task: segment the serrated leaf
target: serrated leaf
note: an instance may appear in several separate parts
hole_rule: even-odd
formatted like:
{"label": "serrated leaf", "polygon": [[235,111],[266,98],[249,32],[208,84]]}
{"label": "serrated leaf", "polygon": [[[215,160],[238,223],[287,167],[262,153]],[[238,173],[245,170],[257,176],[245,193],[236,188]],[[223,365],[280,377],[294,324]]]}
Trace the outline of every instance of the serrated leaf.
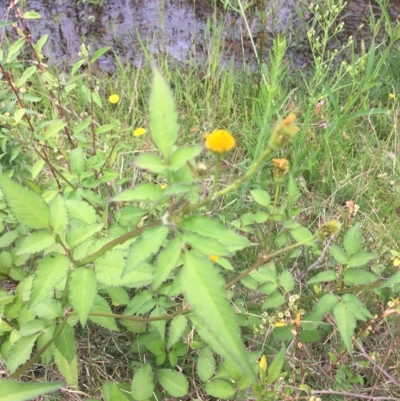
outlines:
{"label": "serrated leaf", "polygon": [[358,252],[350,256],[348,263],[348,267],[357,267],[366,265],[369,262],[375,258],[375,255],[371,253],[365,252]]}
{"label": "serrated leaf", "polygon": [[153,394],[154,388],[154,374],[150,364],[146,363],[140,368],[136,371],[133,377],[131,385],[131,392],[133,400],[142,401],[147,400],[151,398]]}
{"label": "serrated leaf", "polygon": [[277,308],[285,303],[285,299],[283,295],[278,291],[274,291],[267,297],[262,306],[262,310],[263,309]]}
{"label": "serrated leaf", "polygon": [[348,257],[352,257],[351,256],[359,251],[361,247],[362,239],[361,227],[360,223],[356,223],[354,226],[349,229],[346,233],[343,241],[343,245],[346,251]]}
{"label": "serrated leaf", "polygon": [[123,271],[123,276],[135,270],[140,264],[148,259],[152,255],[156,254],[167,236],[169,229],[163,226],[146,229],[141,235],[131,246],[127,257],[126,264]]}
{"label": "serrated leaf", "polygon": [[265,191],[260,189],[258,189],[250,191],[252,197],[254,201],[262,206],[267,207],[269,207],[271,199],[269,193]]}
{"label": "serrated leaf", "polygon": [[108,287],[104,289],[108,294],[112,300],[112,304],[116,306],[122,305],[126,305],[131,301],[127,292],[124,288],[112,287]]}
{"label": "serrated leaf", "polygon": [[346,285],[361,285],[375,282],[377,279],[375,275],[369,272],[364,269],[356,268],[349,268],[344,271],[344,275],[343,280],[344,281]]}
{"label": "serrated leaf", "polygon": [[183,167],[187,162],[192,160],[196,158],[202,151],[204,147],[197,145],[192,146],[184,146],[177,149],[172,155],[170,161],[169,166],[172,171],[176,171]]}
{"label": "serrated leaf", "polygon": [[74,335],[74,329],[68,324],[66,324],[60,334],[55,341],[55,345],[57,349],[60,353],[66,360],[70,364],[76,356],[76,343]]}
{"label": "serrated leaf", "polygon": [[57,234],[60,234],[66,230],[68,222],[67,210],[64,201],[62,197],[58,194],[53,200],[50,205],[50,224],[51,226]]}
{"label": "serrated leaf", "polygon": [[199,353],[199,355],[196,366],[196,370],[197,374],[201,381],[205,382],[209,380],[215,373],[215,368],[216,366],[215,359],[212,352],[209,347],[205,346]]}
{"label": "serrated leaf", "polygon": [[292,275],[288,270],[284,270],[279,277],[279,282],[280,286],[284,289],[286,293],[292,291],[295,285],[295,283],[294,279]]}
{"label": "serrated leaf", "polygon": [[131,398],[127,398],[129,397],[123,392],[122,391],[117,384],[117,383],[114,382],[112,385],[109,393],[110,397],[110,401],[131,401]]}
{"label": "serrated leaf", "polygon": [[[54,332],[55,328],[55,324],[52,324],[44,329],[40,334],[37,340],[37,349],[41,349],[52,339]],[[42,363],[46,365],[50,364],[54,351],[54,345],[52,345],[49,347],[42,353],[41,358]]]}
{"label": "serrated leaf", "polygon": [[158,369],[157,372],[158,381],[164,389],[166,391],[173,397],[184,397],[188,392],[189,387],[188,382],[186,378],[182,373],[175,371],[167,369]]}
{"label": "serrated leaf", "polygon": [[45,328],[46,324],[44,320],[37,319],[26,322],[22,325],[19,330],[19,334],[22,336],[29,336],[37,333]]}
{"label": "serrated leaf", "polygon": [[31,228],[37,229],[50,228],[49,220],[50,216],[49,208],[43,199],[38,194],[16,183],[6,176],[4,175],[0,175],[0,188],[2,191],[9,207],[12,213],[19,222]]}
{"label": "serrated leaf", "polygon": [[72,272],[69,285],[69,297],[70,303],[79,316],[80,324],[84,327],[90,310],[91,310],[94,300],[97,294],[97,287],[95,274],[93,270],[86,268],[78,268]]}
{"label": "serrated leaf", "polygon": [[327,270],[329,271],[322,272],[318,274],[314,277],[307,281],[308,284],[313,284],[323,282],[328,282],[336,280],[336,272],[332,270]]}
{"label": "serrated leaf", "polygon": [[290,231],[291,235],[292,235],[296,242],[302,242],[307,240],[309,240],[303,244],[306,246],[311,246],[315,247],[317,246],[315,242],[314,237],[310,230],[305,227],[301,226]]}
{"label": "serrated leaf", "polygon": [[91,237],[102,229],[104,225],[102,222],[97,224],[90,224],[78,226],[73,227],[69,229],[66,235],[66,241],[71,248],[73,248],[82,243],[86,240]]}
{"label": "serrated leaf", "polygon": [[58,301],[52,298],[48,298],[46,299],[45,299],[41,302],[33,307],[32,309],[38,317],[42,318],[51,319],[49,320],[54,319],[62,316],[62,309],[60,301]]}
{"label": "serrated leaf", "polygon": [[258,269],[252,271],[249,276],[253,278],[258,282],[261,283],[270,282],[275,284],[278,285],[278,279],[274,262],[271,262],[267,264],[258,268]]}
{"label": "serrated leaf", "polygon": [[[165,341],[165,333],[166,321],[164,320],[159,320],[157,321],[153,321],[149,322],[149,325],[155,328],[155,330],[159,332],[160,337],[163,342]],[[150,313],[150,317],[156,317],[165,316],[165,312],[158,306],[156,306],[154,310]]]}
{"label": "serrated leaf", "polygon": [[270,365],[269,364],[267,383],[270,384],[275,382],[279,377],[282,371],[286,349],[282,348],[279,352],[274,358]]}
{"label": "serrated leaf", "polygon": [[34,345],[37,338],[40,334],[36,334],[31,336],[21,337],[12,344],[7,354],[6,365],[11,374],[18,368],[18,367],[24,363],[29,359]]}
{"label": "serrated leaf", "polygon": [[153,173],[159,174],[163,174],[165,175],[167,171],[166,167],[163,161],[155,154],[148,153],[146,154],[142,154],[135,158],[134,161],[135,165],[140,168],[143,169],[147,170]]}
{"label": "serrated leaf", "polygon": [[69,213],[72,217],[82,221],[89,224],[92,224],[96,222],[96,212],[94,208],[86,202],[77,200],[70,199],[65,202]]}
{"label": "serrated leaf", "polygon": [[17,232],[13,230],[8,232],[7,233],[0,237],[0,247],[6,247],[10,245],[19,235]]}
{"label": "serrated leaf", "polygon": [[222,244],[231,252],[233,252],[244,248],[250,245],[250,242],[244,237],[237,234],[223,225],[215,221],[210,218],[196,215],[192,215],[183,219],[181,225],[181,229],[193,232],[199,235],[216,239]]}
{"label": "serrated leaf", "polygon": [[[110,317],[98,316],[89,314],[88,319],[93,322],[107,329],[115,331],[119,331],[118,327],[116,324],[115,319]],[[112,312],[110,307],[106,300],[99,296],[96,296],[90,313],[97,312],[111,314]]]}
{"label": "serrated leaf", "polygon": [[183,334],[187,327],[187,319],[186,317],[182,315],[178,315],[172,319],[169,331],[167,347],[168,350],[180,340]]}
{"label": "serrated leaf", "polygon": [[344,294],[342,298],[342,299],[347,305],[357,319],[364,321],[373,317],[364,304],[353,294]]}
{"label": "serrated leaf", "polygon": [[169,276],[172,271],[176,268],[181,255],[181,250],[182,244],[180,238],[176,237],[168,242],[164,249],[160,252],[154,265],[154,274],[152,286],[153,289],[157,289]]}
{"label": "serrated leaf", "polygon": [[72,174],[79,176],[85,171],[85,160],[84,155],[83,148],[79,147],[76,148],[71,150],[68,156],[70,166]]}
{"label": "serrated leaf", "polygon": [[127,316],[138,314],[144,314],[148,312],[153,309],[156,303],[153,292],[147,290],[143,290],[136,294],[132,299],[126,308],[124,312]]}
{"label": "serrated leaf", "polygon": [[348,351],[351,356],[352,354],[352,338],[356,325],[356,320],[354,315],[345,302],[339,302],[333,310],[333,312],[339,332]]}
{"label": "serrated leaf", "polygon": [[206,393],[218,399],[232,399],[232,398],[235,394],[236,390],[235,386],[233,384],[226,380],[220,379],[216,379],[206,384],[205,389]]}
{"label": "serrated leaf", "polygon": [[383,288],[392,286],[396,285],[400,283],[400,271],[397,272],[385,282],[380,286],[379,287],[379,288]]}
{"label": "serrated leaf", "polygon": [[158,185],[151,183],[144,183],[138,185],[133,188],[128,189],[112,197],[111,201],[117,202],[122,201],[144,201],[148,202],[155,201],[159,199],[163,192],[162,188]]}
{"label": "serrated leaf", "polygon": [[167,164],[168,163],[172,147],[177,139],[179,129],[178,118],[173,94],[169,86],[157,67],[153,66],[153,80],[151,88],[151,92],[149,102],[149,125],[152,138],[157,147],[161,152]]}
{"label": "serrated leaf", "polygon": [[16,253],[17,255],[30,254],[36,253],[41,251],[49,247],[55,243],[54,235],[50,232],[45,230],[41,230],[33,233],[28,237],[25,238],[20,245]]}
{"label": "serrated leaf", "polygon": [[62,255],[57,253],[47,255],[39,262],[33,282],[31,294],[29,302],[30,308],[32,308],[46,298],[50,296],[50,292],[60,281],[66,277],[69,266],[69,261],[66,255]]}
{"label": "serrated leaf", "polygon": [[343,249],[338,246],[334,245],[332,245],[328,247],[333,257],[338,263],[343,264],[347,264],[347,256]]}
{"label": "serrated leaf", "polygon": [[54,351],[54,358],[57,366],[60,372],[70,386],[78,387],[78,367],[76,355],[73,359],[71,363],[68,362],[58,350],[57,347]]}
{"label": "serrated leaf", "polygon": [[0,379],[0,399],[3,401],[27,401],[32,399],[38,396],[53,392],[58,390],[63,386],[63,382],[41,383],[35,383],[15,382],[11,380],[7,379]]}
{"label": "serrated leaf", "polygon": [[32,165],[31,176],[32,180],[35,180],[36,178],[43,168],[45,164],[44,160],[41,159],[36,162],[35,162],[33,166]]}
{"label": "serrated leaf", "polygon": [[307,314],[304,318],[304,322],[302,322],[302,327],[306,330],[312,330],[318,327],[318,324],[311,322],[316,322],[320,323],[324,315],[335,307],[339,301],[338,297],[333,294],[328,293],[328,294],[323,295],[321,299],[320,299],[312,312]]}
{"label": "serrated leaf", "polygon": [[192,232],[187,231],[182,235],[182,240],[200,253],[206,256],[214,255],[219,256],[231,256],[231,252],[223,245],[217,240],[213,238],[207,237],[202,236]]}
{"label": "serrated leaf", "polygon": [[[215,337],[215,341],[211,345],[217,353],[223,351],[222,356],[238,368],[255,379],[255,373],[248,361],[240,337],[240,332],[232,309],[226,296],[225,285],[224,281],[210,261],[204,258],[200,258],[186,251],[184,266],[180,274],[180,279],[181,287],[189,304],[193,307],[195,314],[199,317],[206,328]],[[216,341],[218,345],[216,350],[213,345]]]}

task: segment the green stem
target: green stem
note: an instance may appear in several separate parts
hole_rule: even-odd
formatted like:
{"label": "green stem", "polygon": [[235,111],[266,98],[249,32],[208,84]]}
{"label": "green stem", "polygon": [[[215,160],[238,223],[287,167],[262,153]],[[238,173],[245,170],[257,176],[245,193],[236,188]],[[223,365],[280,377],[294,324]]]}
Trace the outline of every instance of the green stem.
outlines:
{"label": "green stem", "polygon": [[214,175],[214,180],[212,189],[211,196],[213,196],[215,192],[217,187],[217,183],[219,178],[221,162],[221,156],[222,155],[218,154],[216,156],[216,165]]}
{"label": "green stem", "polygon": [[228,283],[226,284],[225,288],[228,289],[245,277],[252,271],[257,268],[264,264],[267,261],[283,253],[296,248],[305,244],[306,243],[315,239],[315,236],[314,236],[307,239],[297,243],[276,251],[268,255],[264,255],[256,262],[246,270],[234,279]]}
{"label": "green stem", "polygon": [[38,351],[37,351],[33,357],[12,374],[11,373],[10,378],[15,379],[16,379],[20,376],[34,364],[40,357],[55,341],[61,333],[67,323],[68,317],[68,315],[65,315],[60,325],[50,340]]}
{"label": "green stem", "polygon": [[267,237],[265,244],[266,244],[265,249],[267,251],[269,247],[270,240],[272,235],[272,230],[273,222],[277,207],[277,205],[280,193],[280,184],[277,183],[275,187],[275,195],[273,209],[270,218],[269,226],[268,230]]}

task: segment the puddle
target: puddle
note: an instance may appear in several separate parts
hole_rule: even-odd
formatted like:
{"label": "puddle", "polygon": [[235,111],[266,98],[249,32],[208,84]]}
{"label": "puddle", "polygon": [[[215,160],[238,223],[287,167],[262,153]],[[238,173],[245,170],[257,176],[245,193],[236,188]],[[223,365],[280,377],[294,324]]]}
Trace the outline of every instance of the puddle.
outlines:
{"label": "puddle", "polygon": [[[43,19],[26,21],[35,41],[44,34],[49,34],[49,40],[45,48],[45,53],[54,64],[71,64],[78,59],[79,47],[83,41],[95,48],[111,46],[114,52],[123,59],[138,65],[143,61],[143,45],[152,53],[164,52],[178,60],[184,61],[196,54],[207,56],[207,42],[204,38],[207,31],[207,18],[217,18],[225,27],[221,34],[225,46],[226,60],[233,55],[237,61],[244,57],[249,59],[253,58],[251,41],[248,37],[243,21],[232,14],[213,16],[213,9],[204,5],[200,0],[104,0],[103,6],[98,7],[85,3],[80,3],[76,0],[29,0],[29,10],[39,12]],[[266,37],[266,50],[275,33],[288,29],[293,30],[299,28],[300,23],[299,13],[307,17],[307,13],[301,5],[308,0],[269,0],[265,19],[255,16],[248,16],[253,38],[256,42]],[[379,15],[380,11],[379,5],[371,6],[367,0],[352,0],[346,8],[346,34],[355,34],[360,24],[365,23],[370,13],[370,7]],[[14,11],[3,4],[0,7],[0,20],[14,20]],[[112,71],[114,64],[112,55],[107,55],[99,60],[100,68]],[[391,2],[390,7],[391,15],[396,19],[400,14],[400,2]],[[22,3],[17,5],[23,10]]]}

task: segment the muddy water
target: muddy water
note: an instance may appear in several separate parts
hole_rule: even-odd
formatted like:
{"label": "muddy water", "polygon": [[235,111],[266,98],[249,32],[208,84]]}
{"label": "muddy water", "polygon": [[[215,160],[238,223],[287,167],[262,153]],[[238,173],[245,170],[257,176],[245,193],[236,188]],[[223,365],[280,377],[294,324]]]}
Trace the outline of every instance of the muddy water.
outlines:
{"label": "muddy water", "polygon": [[[143,62],[143,45],[153,53],[164,52],[179,60],[184,61],[195,55],[206,56],[207,52],[205,36],[207,31],[207,18],[215,18],[227,27],[221,33],[228,58],[234,55],[238,58],[251,57],[251,42],[247,36],[243,21],[232,14],[225,15],[221,13],[215,16],[211,7],[203,6],[201,0],[103,0],[103,6],[98,7],[78,0],[28,0],[25,7],[21,1],[17,6],[22,10],[38,11],[43,19],[28,21],[28,26],[35,41],[44,34],[49,34],[49,40],[44,51],[51,61],[60,64],[70,64],[78,58],[79,47],[82,41],[95,47],[110,46],[124,60],[137,64]],[[301,29],[301,16],[308,17],[304,5],[309,0],[269,0],[267,8],[267,16],[262,23],[260,18],[249,15],[250,27],[255,41],[263,35],[272,38],[275,33],[287,29]],[[376,6],[370,6],[369,0],[352,0],[346,8],[345,20],[348,34],[360,33],[359,27],[370,14],[371,10],[379,15],[380,9]],[[8,7],[8,0],[2,0],[0,6],[0,20],[15,20],[15,9]],[[100,67],[110,71],[115,63],[110,55],[100,58]],[[400,1],[392,1],[390,8],[391,15],[396,19],[400,14]]]}

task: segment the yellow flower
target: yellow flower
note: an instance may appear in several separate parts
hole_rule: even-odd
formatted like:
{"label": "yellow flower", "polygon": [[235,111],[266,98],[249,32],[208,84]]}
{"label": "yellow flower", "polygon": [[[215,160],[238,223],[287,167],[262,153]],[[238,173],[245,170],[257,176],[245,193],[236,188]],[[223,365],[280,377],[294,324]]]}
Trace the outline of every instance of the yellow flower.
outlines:
{"label": "yellow flower", "polygon": [[263,354],[258,363],[260,368],[263,372],[266,372],[267,368],[267,360],[265,355]]}
{"label": "yellow flower", "polygon": [[211,261],[216,262],[218,261],[219,257],[215,255],[210,255],[210,257],[209,257]]}
{"label": "yellow flower", "polygon": [[134,130],[133,135],[134,136],[138,137],[144,135],[146,133],[146,129],[141,127]]}
{"label": "yellow flower", "polygon": [[109,102],[113,104],[114,104],[118,103],[120,99],[119,95],[115,94],[113,94],[109,96]]}
{"label": "yellow flower", "polygon": [[391,99],[395,99],[395,94],[391,93],[389,95],[390,100]]}
{"label": "yellow flower", "polygon": [[283,177],[289,172],[289,163],[287,159],[278,159],[274,158],[273,160],[272,158],[273,170],[275,182],[281,182],[283,181]]}
{"label": "yellow flower", "polygon": [[272,133],[270,138],[269,145],[273,150],[278,150],[290,143],[292,139],[298,131],[299,129],[298,127],[293,125],[297,117],[293,112],[278,124]]}
{"label": "yellow flower", "polygon": [[340,231],[341,227],[341,223],[337,222],[339,221],[329,221],[321,226],[318,231],[317,233],[317,237],[323,240],[331,237],[335,235]]}
{"label": "yellow flower", "polygon": [[229,151],[235,147],[236,143],[233,137],[228,131],[224,130],[216,130],[212,133],[208,133],[203,136],[207,139],[205,144],[206,148],[216,153],[224,153]]}
{"label": "yellow flower", "polygon": [[160,188],[164,190],[167,186],[167,183],[164,183],[160,185]]}

